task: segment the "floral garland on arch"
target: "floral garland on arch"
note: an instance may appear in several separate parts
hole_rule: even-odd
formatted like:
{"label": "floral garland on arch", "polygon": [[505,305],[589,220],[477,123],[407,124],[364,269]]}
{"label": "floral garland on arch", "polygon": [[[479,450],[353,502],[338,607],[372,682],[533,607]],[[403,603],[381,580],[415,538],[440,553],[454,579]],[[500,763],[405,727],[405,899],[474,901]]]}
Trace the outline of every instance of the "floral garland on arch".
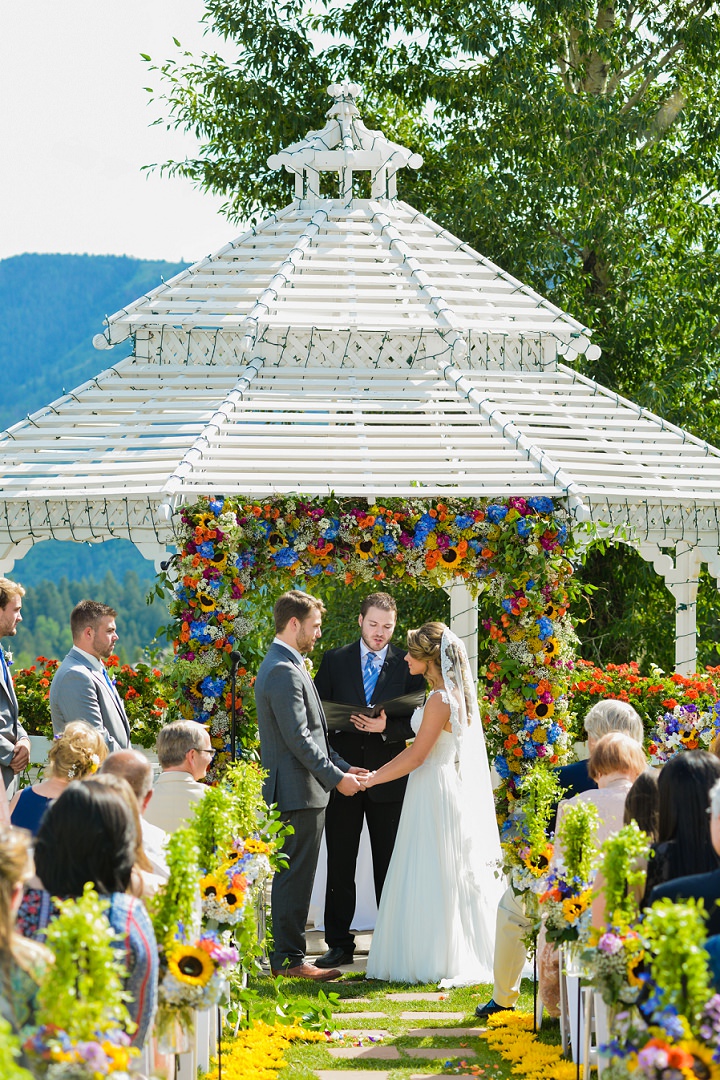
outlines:
{"label": "floral garland on arch", "polygon": [[[180,549],[164,574],[164,584],[175,591],[170,610],[175,623],[176,662],[173,675],[181,714],[208,725],[220,766],[227,761],[231,704],[229,655],[252,628],[244,598],[262,582],[272,581],[291,588],[323,575],[339,577],[346,585],[409,583],[435,589],[463,579],[473,594],[484,593],[492,604],[492,614],[484,623],[491,649],[486,698],[488,749],[503,780],[501,794],[514,798],[516,781],[538,758],[554,764],[564,759],[568,738],[568,684],[576,641],[567,610],[573,593],[569,514],[545,496],[493,502],[467,499],[388,499],[370,506],[348,499],[277,496],[261,502],[209,496],[179,510],[176,529]],[[236,711],[240,740],[248,745],[255,736],[244,704],[253,679],[242,667],[238,672]]]}

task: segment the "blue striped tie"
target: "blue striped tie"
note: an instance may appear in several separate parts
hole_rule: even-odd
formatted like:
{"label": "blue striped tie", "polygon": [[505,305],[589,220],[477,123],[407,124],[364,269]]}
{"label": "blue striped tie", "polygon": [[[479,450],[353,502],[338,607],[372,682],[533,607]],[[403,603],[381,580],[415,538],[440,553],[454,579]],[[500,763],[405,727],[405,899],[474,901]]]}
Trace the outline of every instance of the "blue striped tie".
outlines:
{"label": "blue striped tie", "polygon": [[363,683],[366,700],[366,704],[371,704],[372,700],[372,696],[379,677],[379,672],[377,664],[378,654],[369,651],[366,656],[363,674]]}

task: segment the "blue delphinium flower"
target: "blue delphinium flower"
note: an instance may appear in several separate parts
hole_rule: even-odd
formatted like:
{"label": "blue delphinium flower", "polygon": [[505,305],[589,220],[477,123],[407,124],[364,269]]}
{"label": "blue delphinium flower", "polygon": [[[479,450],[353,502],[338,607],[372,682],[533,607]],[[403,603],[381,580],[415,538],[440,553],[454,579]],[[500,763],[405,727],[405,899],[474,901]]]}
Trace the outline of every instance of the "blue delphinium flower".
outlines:
{"label": "blue delphinium flower", "polygon": [[295,550],[290,547],[286,547],[271,555],[277,567],[289,567],[294,565],[298,560],[298,556]]}
{"label": "blue delphinium flower", "polygon": [[487,510],[486,515],[489,521],[493,524],[498,524],[503,521],[506,516],[508,511],[507,507],[493,504],[488,507]]}
{"label": "blue delphinium flower", "polygon": [[545,514],[550,513],[555,509],[554,504],[551,498],[540,496],[535,496],[527,498],[527,504],[534,510],[539,513]]}

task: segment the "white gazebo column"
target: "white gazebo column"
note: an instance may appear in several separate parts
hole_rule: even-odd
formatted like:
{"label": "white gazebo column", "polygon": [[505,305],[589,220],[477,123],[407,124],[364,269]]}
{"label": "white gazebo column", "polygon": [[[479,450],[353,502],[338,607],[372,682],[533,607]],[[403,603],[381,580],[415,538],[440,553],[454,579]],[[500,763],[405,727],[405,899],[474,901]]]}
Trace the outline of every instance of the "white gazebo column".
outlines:
{"label": "white gazebo column", "polygon": [[454,633],[464,642],[468,656],[472,677],[477,682],[478,670],[478,600],[473,598],[463,579],[458,579],[451,585],[445,587],[445,591],[449,594],[451,602],[450,626]]}
{"label": "white gazebo column", "polygon": [[664,579],[676,602],[675,615],[675,669],[678,674],[688,675],[697,671],[697,596],[700,571],[704,556],[702,549],[682,541],[677,543],[675,550],[675,559],[657,544],[647,542],[640,544],[639,551],[644,559],[653,563],[654,568]]}

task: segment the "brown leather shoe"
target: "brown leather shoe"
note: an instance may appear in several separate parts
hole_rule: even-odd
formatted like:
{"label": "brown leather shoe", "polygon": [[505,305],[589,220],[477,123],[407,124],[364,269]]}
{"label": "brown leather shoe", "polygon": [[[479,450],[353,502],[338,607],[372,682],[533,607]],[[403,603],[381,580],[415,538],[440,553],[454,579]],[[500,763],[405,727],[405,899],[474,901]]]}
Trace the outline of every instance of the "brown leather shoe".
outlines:
{"label": "brown leather shoe", "polygon": [[273,977],[277,977],[300,978],[323,982],[333,980],[339,978],[343,973],[337,969],[321,969],[308,962],[304,961],[297,966],[285,968],[281,970],[271,969]]}

